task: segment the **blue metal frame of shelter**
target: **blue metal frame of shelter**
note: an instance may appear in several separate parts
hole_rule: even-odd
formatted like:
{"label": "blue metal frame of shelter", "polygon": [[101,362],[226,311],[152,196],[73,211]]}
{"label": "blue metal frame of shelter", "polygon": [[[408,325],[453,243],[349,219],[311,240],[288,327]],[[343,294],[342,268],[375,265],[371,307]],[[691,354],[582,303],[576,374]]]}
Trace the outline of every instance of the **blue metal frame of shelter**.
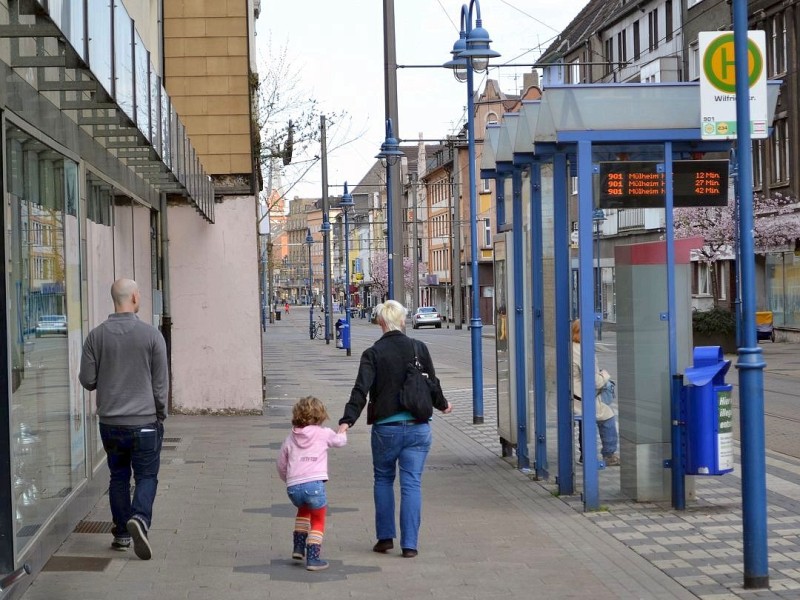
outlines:
{"label": "blue metal frame of shelter", "polygon": [[[593,151],[606,145],[629,146],[633,154],[639,145],[663,146],[663,172],[672,173],[672,161],[695,152],[730,152],[731,141],[702,141],[699,124],[699,85],[694,83],[652,84],[554,86],[546,90],[541,101],[524,101],[521,111],[504,115],[499,134],[487,132],[487,141],[495,144],[493,161],[482,161],[481,178],[494,178],[500,191],[506,177],[511,177],[513,191],[514,273],[516,325],[516,390],[518,467],[523,470],[529,467],[527,443],[527,389],[525,383],[524,336],[525,318],[533,318],[534,428],[536,476],[547,476],[546,415],[546,388],[543,310],[544,285],[542,235],[541,164],[551,163],[554,175],[553,190],[556,390],[557,394],[558,483],[560,494],[574,494],[572,455],[569,245],[568,167],[578,174],[578,264],[580,273],[592,273],[593,231]],[[668,323],[669,367],[673,377],[678,369],[674,264],[675,256],[673,229],[673,184],[669,176],[666,180],[667,313],[661,316]],[[521,190],[523,169],[529,169],[530,190],[531,268],[532,315],[526,315],[523,307],[522,212]],[[596,510],[600,507],[598,461],[594,452],[585,452],[583,468],[583,509]],[[593,323],[595,309],[592,276],[579,278],[579,320],[584,323]],[[593,328],[581,327],[581,364],[583,373],[595,372]],[[582,106],[582,97],[589,104],[606,95],[606,106],[618,102],[615,112]],[[498,231],[507,230],[504,195],[498,194]],[[595,447],[595,427],[583,427],[583,443],[586,448]],[[595,397],[593,378],[582,379],[581,398]],[[595,403],[585,402],[583,408],[583,422],[595,423]],[[770,83],[771,111],[773,115],[779,82]],[[624,102],[635,105],[638,118],[631,119]],[[664,103],[669,101],[671,110],[663,110]]]}

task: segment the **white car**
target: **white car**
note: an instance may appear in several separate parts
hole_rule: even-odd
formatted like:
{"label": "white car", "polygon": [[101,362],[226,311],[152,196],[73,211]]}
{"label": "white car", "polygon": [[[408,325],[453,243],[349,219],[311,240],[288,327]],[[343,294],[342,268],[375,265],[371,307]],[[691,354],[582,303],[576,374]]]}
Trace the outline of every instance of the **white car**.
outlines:
{"label": "white car", "polygon": [[67,335],[67,317],[64,315],[41,315],[35,329],[35,337],[40,337],[44,335]]}
{"label": "white car", "polygon": [[412,327],[414,329],[425,326],[433,326],[440,329],[442,325],[442,318],[436,307],[419,307],[411,317]]}

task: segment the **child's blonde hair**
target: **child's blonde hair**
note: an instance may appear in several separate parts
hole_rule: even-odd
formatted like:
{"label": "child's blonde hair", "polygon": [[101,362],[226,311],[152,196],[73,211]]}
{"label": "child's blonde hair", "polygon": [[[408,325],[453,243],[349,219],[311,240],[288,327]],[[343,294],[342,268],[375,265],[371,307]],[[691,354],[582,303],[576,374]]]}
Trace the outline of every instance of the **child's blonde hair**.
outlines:
{"label": "child's blonde hair", "polygon": [[310,425],[320,425],[327,420],[329,416],[324,405],[318,398],[312,396],[308,396],[300,399],[294,406],[292,413],[292,425],[296,427],[304,427]]}

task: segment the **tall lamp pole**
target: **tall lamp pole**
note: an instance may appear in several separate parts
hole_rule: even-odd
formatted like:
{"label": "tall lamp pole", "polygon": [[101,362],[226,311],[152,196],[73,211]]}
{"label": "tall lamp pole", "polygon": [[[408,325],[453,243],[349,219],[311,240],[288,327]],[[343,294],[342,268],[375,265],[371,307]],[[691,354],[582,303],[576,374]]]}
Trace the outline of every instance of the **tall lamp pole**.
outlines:
{"label": "tall lamp pole", "polygon": [[733,15],[737,133],[739,204],[739,239],[740,283],[742,295],[740,327],[742,331],[736,366],[739,370],[740,397],[748,400],[740,403],[740,420],[748,425],[741,430],[741,477],[744,556],[744,589],[769,588],[766,476],[764,405],[764,368],[766,364],[757,341],[755,320],[756,302],[755,252],[753,236],[754,221],[753,206],[752,148],[750,128],[750,94],[748,36],[748,4],[746,0],[733,0]]}
{"label": "tall lamp pole", "polygon": [[[491,40],[488,33],[482,26],[480,6],[478,0],[471,0],[469,6],[461,5],[461,28],[460,35],[451,52],[453,58],[442,66],[452,69],[457,80],[467,83],[467,122],[470,224],[471,296],[471,316],[470,320],[472,360],[473,414],[473,424],[484,423],[482,352],[482,322],[480,314],[480,291],[478,261],[477,201],[475,165],[476,161],[474,123],[473,71],[482,72],[486,70],[489,60],[501,56],[489,47]],[[473,9],[476,9],[476,20],[473,28]]]}
{"label": "tall lamp pole", "polygon": [[388,267],[387,271],[388,283],[388,299],[395,299],[394,280],[394,263],[393,259],[394,249],[393,220],[393,191],[392,174],[393,168],[404,154],[399,148],[399,142],[393,135],[391,118],[386,120],[386,135],[384,143],[382,144],[380,153],[374,157],[381,160],[382,165],[386,167],[387,207],[387,249]]}
{"label": "tall lamp pole", "polygon": [[351,356],[351,345],[352,333],[351,328],[350,291],[350,280],[349,237],[349,212],[355,205],[353,197],[349,192],[347,182],[344,182],[344,192],[340,201],[340,207],[344,214],[344,241],[345,263],[345,319],[347,328],[345,336],[343,333],[342,342],[347,356]]}
{"label": "tall lamp pole", "polygon": [[325,115],[321,115],[321,162],[322,184],[322,220],[321,230],[323,241],[323,298],[322,306],[324,317],[325,336],[326,344],[330,344],[331,334],[331,287],[330,283],[331,275],[331,265],[330,236],[331,228],[329,216],[328,176],[327,161],[326,124]]}
{"label": "tall lamp pole", "polygon": [[603,317],[602,294],[602,276],[600,256],[600,237],[602,224],[605,220],[605,215],[603,209],[598,209],[593,212],[593,221],[595,226],[596,242],[596,257],[597,267],[596,271],[595,314],[595,327],[597,340],[602,340],[602,323]]}
{"label": "tall lamp pole", "polygon": [[309,317],[309,333],[310,339],[314,340],[313,321],[313,301],[311,300],[312,292],[312,282],[313,274],[311,258],[311,249],[314,241],[309,227],[306,234],[305,242],[308,248],[308,299],[310,304]]}

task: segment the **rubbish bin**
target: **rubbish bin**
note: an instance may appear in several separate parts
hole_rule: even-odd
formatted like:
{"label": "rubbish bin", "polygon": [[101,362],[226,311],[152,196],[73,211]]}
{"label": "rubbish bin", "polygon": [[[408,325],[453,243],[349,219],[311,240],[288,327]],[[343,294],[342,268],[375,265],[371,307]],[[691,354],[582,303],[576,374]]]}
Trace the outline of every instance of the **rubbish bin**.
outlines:
{"label": "rubbish bin", "polygon": [[347,323],[342,318],[336,320],[335,327],[336,347],[341,349],[345,347],[343,345],[342,332],[342,327]]}
{"label": "rubbish bin", "polygon": [[733,422],[731,392],[732,386],[723,381],[732,361],[724,360],[721,346],[702,346],[693,348],[693,366],[686,369],[685,376],[688,382],[684,410],[686,462],[685,474],[690,475],[721,475],[733,471]]}
{"label": "rubbish bin", "polygon": [[342,324],[340,328],[341,345],[337,346],[346,350],[350,350],[350,325],[346,321],[342,321]]}
{"label": "rubbish bin", "polygon": [[281,319],[281,311],[275,311],[275,319],[276,321],[280,321]]}

